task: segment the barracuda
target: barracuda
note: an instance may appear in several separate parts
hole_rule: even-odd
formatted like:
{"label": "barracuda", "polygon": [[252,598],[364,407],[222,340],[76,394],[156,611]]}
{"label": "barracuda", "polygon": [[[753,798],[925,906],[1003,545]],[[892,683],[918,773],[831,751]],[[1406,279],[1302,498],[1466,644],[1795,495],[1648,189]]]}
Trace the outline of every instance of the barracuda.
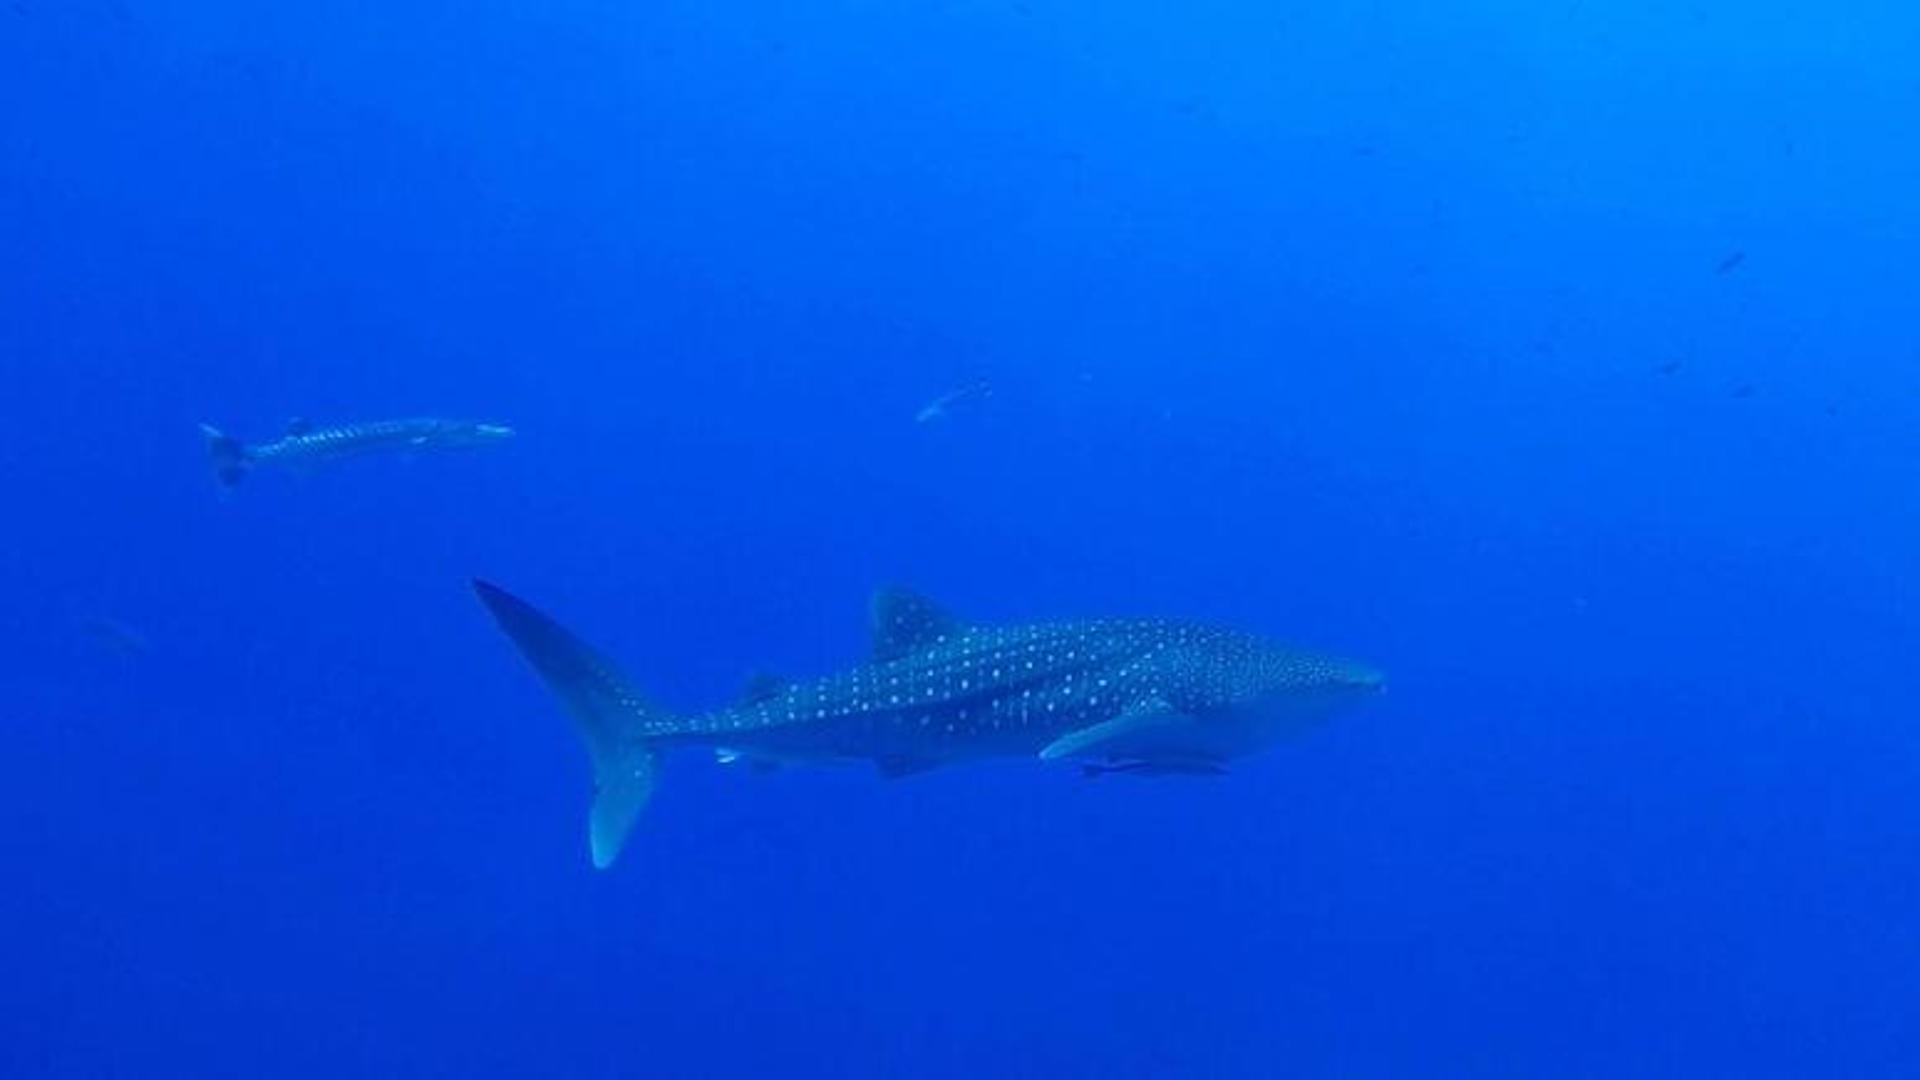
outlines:
{"label": "barracuda", "polygon": [[319,427],[295,419],[280,438],[267,442],[247,444],[206,423],[200,426],[215,473],[222,486],[233,486],[258,467],[313,465],[372,454],[467,448],[494,444],[512,437],[515,432],[505,425],[436,418],[413,418]]}

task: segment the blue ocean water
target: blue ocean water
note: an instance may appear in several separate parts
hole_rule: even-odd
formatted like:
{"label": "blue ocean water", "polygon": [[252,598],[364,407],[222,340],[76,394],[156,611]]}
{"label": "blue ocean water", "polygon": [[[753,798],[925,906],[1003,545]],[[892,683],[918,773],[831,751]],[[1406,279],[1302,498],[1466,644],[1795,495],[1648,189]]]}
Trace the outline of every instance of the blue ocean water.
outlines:
{"label": "blue ocean water", "polygon": [[[1920,628],[1920,326],[1920,16],[1893,2],[1075,3],[1044,0],[858,2],[3,0],[0,23],[0,460],[6,480],[0,631],[0,1073],[10,1076],[1920,1076],[1920,743],[1911,705]],[[537,599],[675,708],[725,702],[752,670],[823,673],[864,655],[868,591],[902,581],[983,622],[1132,613],[1213,619],[1365,658],[1391,675],[1385,699],[1209,781],[1102,779],[1011,761],[887,781],[853,769],[750,775],[676,757],[620,864],[596,874],[584,851],[588,769],[563,715],[466,590],[476,573]],[[213,483],[195,423],[269,439],[293,416],[338,422],[427,413],[506,421],[513,445]],[[926,404],[982,379],[992,388],[920,423]]]}

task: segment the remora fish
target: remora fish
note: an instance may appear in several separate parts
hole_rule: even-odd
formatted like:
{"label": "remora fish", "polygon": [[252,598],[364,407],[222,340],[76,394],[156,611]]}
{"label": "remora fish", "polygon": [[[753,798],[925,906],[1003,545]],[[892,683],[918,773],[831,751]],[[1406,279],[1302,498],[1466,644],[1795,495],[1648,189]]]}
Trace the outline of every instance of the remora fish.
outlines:
{"label": "remora fish", "polygon": [[432,418],[414,418],[324,427],[316,427],[303,420],[292,421],[281,438],[269,442],[246,444],[205,423],[199,425],[218,479],[228,487],[238,483],[254,466],[315,464],[374,453],[430,449],[451,449],[487,445],[512,437],[513,429],[499,424]]}
{"label": "remora fish", "polygon": [[902,776],[959,760],[1004,756],[1071,759],[1095,772],[1215,773],[1224,761],[1254,752],[1285,735],[1381,690],[1384,677],[1360,663],[1296,650],[1228,629],[1171,620],[1108,620],[993,627],[964,626],[930,601],[902,589],[882,589],[872,601],[873,657],[867,664],[810,682],[789,684],[758,678],[738,705],[696,715],[674,716],[650,706],[605,658],[549,617],[492,584],[476,579],[473,586],[489,612],[571,713],[592,759],[596,789],[589,820],[590,851],[597,868],[610,865],[653,790],[659,754],[680,747],[709,747],[726,760],[761,765],[869,761],[885,776]]}

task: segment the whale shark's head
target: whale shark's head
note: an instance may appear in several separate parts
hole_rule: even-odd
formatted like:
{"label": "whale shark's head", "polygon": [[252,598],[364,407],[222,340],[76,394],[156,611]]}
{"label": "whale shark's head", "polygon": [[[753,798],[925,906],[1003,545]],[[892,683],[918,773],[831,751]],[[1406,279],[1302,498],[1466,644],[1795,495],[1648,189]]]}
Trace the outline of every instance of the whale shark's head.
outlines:
{"label": "whale shark's head", "polygon": [[1164,659],[1172,674],[1170,704],[1196,721],[1191,732],[1222,758],[1256,751],[1273,741],[1373,699],[1385,691],[1385,677],[1377,668],[1345,658],[1297,649],[1249,635],[1224,633],[1187,645]]}
{"label": "whale shark's head", "polygon": [[1319,653],[1304,652],[1273,643],[1257,642],[1245,656],[1228,663],[1230,691],[1235,695],[1232,707],[1257,710],[1275,707],[1297,707],[1305,702],[1334,708],[1358,704],[1385,691],[1385,675],[1375,667],[1350,659]]}

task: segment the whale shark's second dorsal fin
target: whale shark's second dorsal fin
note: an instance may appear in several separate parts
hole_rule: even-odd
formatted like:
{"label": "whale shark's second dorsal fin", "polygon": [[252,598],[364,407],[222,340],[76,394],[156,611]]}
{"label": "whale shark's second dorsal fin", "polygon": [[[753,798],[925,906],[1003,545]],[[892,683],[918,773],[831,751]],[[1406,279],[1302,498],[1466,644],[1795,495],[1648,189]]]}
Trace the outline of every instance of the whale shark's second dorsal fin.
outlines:
{"label": "whale shark's second dorsal fin", "polygon": [[741,694],[740,703],[748,705],[762,703],[779,697],[786,692],[791,684],[787,679],[765,672],[753,672],[748,678]]}
{"label": "whale shark's second dorsal fin", "polygon": [[901,587],[885,587],[875,593],[871,606],[873,657],[876,661],[893,660],[945,641],[961,631],[962,625],[941,606],[921,595]]}

